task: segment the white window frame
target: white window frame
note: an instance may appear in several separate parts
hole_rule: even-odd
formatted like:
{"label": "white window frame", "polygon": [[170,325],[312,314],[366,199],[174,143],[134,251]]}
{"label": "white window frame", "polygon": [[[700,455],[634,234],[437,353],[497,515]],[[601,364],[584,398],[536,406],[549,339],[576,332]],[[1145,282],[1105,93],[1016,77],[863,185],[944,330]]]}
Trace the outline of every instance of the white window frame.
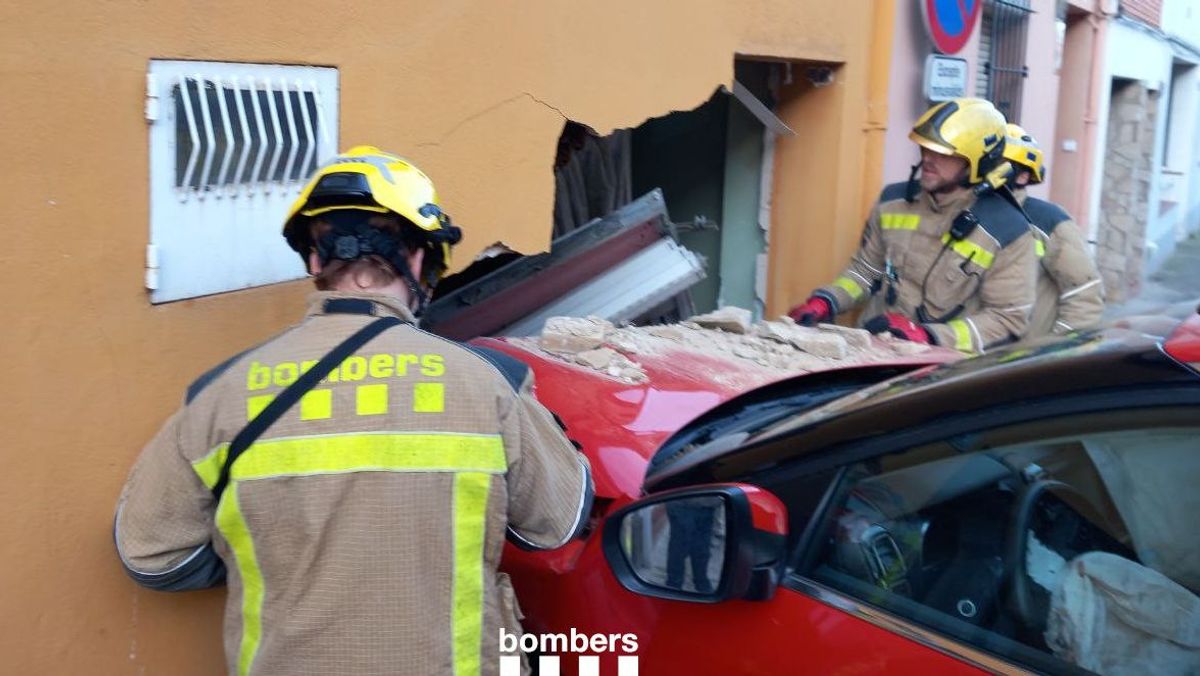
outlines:
{"label": "white window frame", "polygon": [[149,123],[150,227],[145,284],[152,304],[184,299],[302,278],[306,273],[300,257],[287,246],[280,234],[284,218],[312,169],[335,155],[338,144],[338,71],[334,68],[260,64],[151,60],[147,76],[146,118]]}

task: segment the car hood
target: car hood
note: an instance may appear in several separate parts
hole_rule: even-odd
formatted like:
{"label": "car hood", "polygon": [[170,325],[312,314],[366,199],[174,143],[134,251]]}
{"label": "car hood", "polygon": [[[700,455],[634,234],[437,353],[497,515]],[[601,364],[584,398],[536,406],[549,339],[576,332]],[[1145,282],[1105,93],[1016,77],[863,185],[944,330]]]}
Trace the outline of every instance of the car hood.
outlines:
{"label": "car hood", "polygon": [[648,464],[660,446],[690,421],[723,403],[767,385],[820,372],[869,366],[912,368],[961,359],[959,352],[937,348],[906,355],[891,350],[881,341],[869,360],[827,360],[828,368],[800,370],[771,367],[735,356],[678,347],[647,353],[621,353],[639,367],[638,378],[631,378],[615,365],[607,370],[582,366],[565,357],[541,350],[535,339],[477,338],[471,343],[504,352],[528,365],[534,373],[536,398],[564,422],[568,436],[579,444],[591,463],[598,498],[639,497],[643,492],[643,484]]}

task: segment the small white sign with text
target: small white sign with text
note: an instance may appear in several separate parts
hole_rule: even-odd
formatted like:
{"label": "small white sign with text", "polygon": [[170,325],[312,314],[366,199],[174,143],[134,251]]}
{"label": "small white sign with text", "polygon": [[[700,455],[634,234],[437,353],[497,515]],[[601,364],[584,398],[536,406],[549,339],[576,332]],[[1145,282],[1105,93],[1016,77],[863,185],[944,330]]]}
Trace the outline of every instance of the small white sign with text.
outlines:
{"label": "small white sign with text", "polygon": [[924,95],[929,101],[938,102],[967,96],[968,64],[966,59],[935,54],[931,54],[926,58],[924,84]]}

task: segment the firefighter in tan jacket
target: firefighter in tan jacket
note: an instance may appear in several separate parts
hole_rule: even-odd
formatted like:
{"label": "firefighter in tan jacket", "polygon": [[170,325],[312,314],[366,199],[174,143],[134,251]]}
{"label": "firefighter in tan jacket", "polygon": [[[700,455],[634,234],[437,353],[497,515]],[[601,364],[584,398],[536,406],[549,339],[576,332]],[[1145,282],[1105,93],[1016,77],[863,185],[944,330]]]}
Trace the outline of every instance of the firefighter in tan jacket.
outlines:
{"label": "firefighter in tan jacket", "polygon": [[1025,332],[1034,297],[1036,263],[1033,238],[1027,222],[1009,196],[996,191],[1012,170],[1003,158],[1005,123],[1003,116],[987,101],[967,98],[936,104],[917,121],[909,137],[921,147],[920,179],[886,187],[868,219],[859,251],[831,285],[817,289],[807,301],[788,314],[801,323],[826,321],[865,302],[861,325],[875,333],[888,331],[901,338],[951,347],[973,354],[1019,339]]}
{"label": "firefighter in tan jacket", "polygon": [[1026,195],[1026,186],[1041,183],[1045,176],[1044,155],[1035,139],[1018,125],[1009,124],[1004,155],[1016,168],[1012,181],[1014,192],[1032,223],[1037,257],[1040,261],[1035,303],[1026,338],[1031,339],[1052,333],[1060,334],[1093,328],[1099,325],[1104,309],[1104,291],[1100,275],[1088,251],[1082,231],[1062,206]]}
{"label": "firefighter in tan jacket", "polygon": [[[187,590],[213,586],[228,577],[224,648],[229,674],[485,674],[498,672],[499,629],[520,634],[512,586],[497,569],[505,537],[526,548],[560,547],[580,530],[591,507],[591,481],[587,464],[532,394],[529,370],[512,358],[448,341],[418,329],[411,308],[423,306],[429,289],[445,269],[450,246],[461,236],[441,212],[430,179],[406,161],[370,147],[356,147],[319,170],[292,209],[284,233],[315,275],[318,288],[302,323],[214,368],[189,387],[185,402],[144,449],[125,485],[117,510],[115,538],[121,561],[134,580],[156,590]],[[242,435],[289,395],[291,385],[322,373],[322,357],[368,324],[382,331],[344,358],[336,351],[326,364],[337,364],[245,448]]]}

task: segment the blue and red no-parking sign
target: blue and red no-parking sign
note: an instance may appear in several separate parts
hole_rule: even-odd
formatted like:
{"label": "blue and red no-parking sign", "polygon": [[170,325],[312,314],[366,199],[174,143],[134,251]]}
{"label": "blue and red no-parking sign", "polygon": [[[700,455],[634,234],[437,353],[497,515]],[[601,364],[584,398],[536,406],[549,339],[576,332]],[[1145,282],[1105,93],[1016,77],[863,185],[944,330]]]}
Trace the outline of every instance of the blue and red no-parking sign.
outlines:
{"label": "blue and red no-parking sign", "polygon": [[921,0],[921,5],[927,29],[936,49],[943,54],[952,54],[960,51],[969,39],[981,9],[983,0]]}

